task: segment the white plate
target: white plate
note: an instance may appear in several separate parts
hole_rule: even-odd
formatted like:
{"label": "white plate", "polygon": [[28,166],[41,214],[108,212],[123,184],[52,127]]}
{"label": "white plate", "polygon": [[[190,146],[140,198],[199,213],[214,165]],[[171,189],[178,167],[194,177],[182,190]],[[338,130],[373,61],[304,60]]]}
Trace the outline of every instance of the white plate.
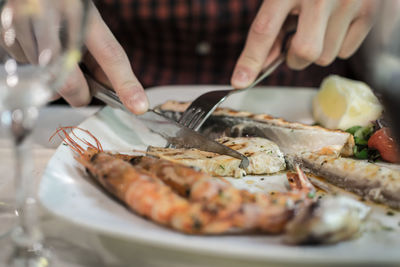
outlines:
{"label": "white plate", "polygon": [[[66,146],[61,145],[50,161],[42,179],[39,192],[40,201],[52,213],[74,223],[112,236],[125,238],[135,242],[144,242],[153,246],[177,249],[194,253],[200,253],[223,257],[253,260],[264,262],[309,263],[389,263],[400,262],[400,254],[397,250],[400,246],[399,224],[400,220],[398,216],[386,216],[383,209],[376,209],[372,215],[371,220],[377,220],[385,226],[390,226],[393,231],[383,231],[379,226],[374,229],[368,228],[358,239],[328,246],[289,246],[282,244],[279,236],[224,236],[206,237],[185,235],[157,225],[136,215],[109,197],[85,175],[84,171],[74,159],[71,150]],[[294,121],[311,122],[311,100],[316,91],[309,88],[258,88],[232,96],[223,104],[238,109],[267,113]],[[133,148],[144,149],[147,144],[157,145],[163,142],[159,137],[150,133],[138,122],[133,124],[123,112],[107,107],[82,123],[80,127],[90,130],[101,142],[105,150],[128,152]],[[152,106],[159,104],[168,99],[190,100],[207,90],[211,90],[219,87],[212,86],[206,87],[183,86],[179,87],[160,87],[147,91]],[[249,186],[244,179],[241,185]],[[248,178],[259,182],[259,178]]]}

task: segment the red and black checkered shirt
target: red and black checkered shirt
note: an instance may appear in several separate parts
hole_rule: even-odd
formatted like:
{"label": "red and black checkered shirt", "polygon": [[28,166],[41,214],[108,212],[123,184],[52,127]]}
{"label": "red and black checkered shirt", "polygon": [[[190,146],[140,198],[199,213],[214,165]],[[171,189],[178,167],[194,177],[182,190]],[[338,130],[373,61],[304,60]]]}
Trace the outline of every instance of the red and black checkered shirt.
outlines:
{"label": "red and black checkered shirt", "polygon": [[[130,59],[135,73],[145,87],[170,84],[229,84],[231,75],[236,61],[244,45],[248,30],[255,16],[262,1],[258,0],[99,0],[96,4],[104,19],[126,51]],[[271,85],[310,86],[318,86],[323,78],[332,73],[349,76],[349,65],[344,61],[338,60],[327,68],[312,66],[303,71],[293,71],[282,65],[270,78],[266,79],[265,84]]]}

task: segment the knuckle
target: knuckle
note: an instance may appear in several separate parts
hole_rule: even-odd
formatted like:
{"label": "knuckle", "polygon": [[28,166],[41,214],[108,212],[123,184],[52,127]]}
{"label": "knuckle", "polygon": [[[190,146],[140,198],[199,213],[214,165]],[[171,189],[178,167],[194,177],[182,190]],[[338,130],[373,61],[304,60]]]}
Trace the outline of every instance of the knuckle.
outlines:
{"label": "knuckle", "polygon": [[261,58],[257,57],[254,55],[248,54],[244,54],[241,59],[240,62],[241,62],[240,66],[241,65],[253,68],[255,67],[256,68],[262,65],[263,61]]}
{"label": "knuckle", "polygon": [[378,7],[379,3],[378,2],[380,1],[370,0],[371,1],[366,0],[368,1],[363,1],[363,3],[361,7],[360,6],[359,18],[363,18],[367,20],[370,20],[375,17],[379,9]]}
{"label": "knuckle", "polygon": [[316,60],[316,64],[322,66],[327,66],[331,64],[334,60],[334,57],[330,56],[322,55],[324,56],[322,56]]}
{"label": "knuckle", "polygon": [[353,0],[342,0],[339,7],[341,11],[351,10],[354,9],[358,8],[361,4],[361,1]]}
{"label": "knuckle", "polygon": [[255,19],[251,27],[251,31],[253,34],[262,36],[266,38],[271,37],[275,27],[274,24],[273,20],[270,18],[265,18],[261,17]]}
{"label": "knuckle", "polygon": [[321,53],[321,49],[319,46],[312,43],[303,43],[299,44],[296,42],[294,43],[293,44],[293,54],[297,57],[303,60],[313,62],[318,59]]}
{"label": "knuckle", "polygon": [[305,8],[311,8],[315,11],[314,12],[313,16],[325,16],[323,15],[327,13],[325,11],[331,7],[335,2],[330,0],[305,0],[307,1],[302,1],[302,7]]}
{"label": "knuckle", "polygon": [[81,91],[82,90],[80,85],[76,81],[69,79],[58,93],[69,103],[72,105],[70,106],[78,107],[87,105],[90,101],[90,98],[84,96]]}
{"label": "knuckle", "polygon": [[351,57],[352,56],[352,52],[351,51],[343,50],[344,51],[340,51],[338,55],[339,58],[342,59],[347,59]]}
{"label": "knuckle", "polygon": [[77,82],[72,79],[68,79],[64,85],[59,91],[60,94],[64,97],[68,98],[76,95],[78,91],[78,86]]}
{"label": "knuckle", "polygon": [[122,47],[117,41],[113,40],[108,40],[110,41],[104,41],[100,46],[100,53],[105,64],[115,64],[123,61],[127,59],[127,57]]}
{"label": "knuckle", "polygon": [[86,106],[90,103],[90,99],[88,98],[78,98],[74,99],[71,103],[71,106],[76,107],[81,107]]}
{"label": "knuckle", "polygon": [[141,91],[141,86],[135,82],[130,80],[122,82],[119,86],[118,84],[118,91],[123,94],[123,93],[128,92],[136,92]]}
{"label": "knuckle", "polygon": [[327,1],[325,0],[314,0],[312,4],[316,10],[320,11],[324,9],[327,3]]}

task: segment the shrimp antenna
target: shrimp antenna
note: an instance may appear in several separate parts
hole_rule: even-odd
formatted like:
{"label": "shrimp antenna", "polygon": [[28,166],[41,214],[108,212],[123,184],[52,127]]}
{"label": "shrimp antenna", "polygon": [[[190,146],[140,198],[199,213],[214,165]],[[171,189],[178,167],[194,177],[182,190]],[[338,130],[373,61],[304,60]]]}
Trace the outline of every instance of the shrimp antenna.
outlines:
{"label": "shrimp antenna", "polygon": [[[65,126],[57,128],[56,132],[49,138],[49,142],[50,141],[57,135],[61,139],[72,149],[79,154],[83,154],[85,150],[78,142],[80,142],[89,147],[92,148],[96,149],[100,151],[104,151],[103,150],[102,146],[99,140],[90,132],[89,131],[79,127],[73,126]],[[87,134],[95,141],[95,145],[88,141],[84,138],[78,137],[75,132],[75,130],[79,130]]]}

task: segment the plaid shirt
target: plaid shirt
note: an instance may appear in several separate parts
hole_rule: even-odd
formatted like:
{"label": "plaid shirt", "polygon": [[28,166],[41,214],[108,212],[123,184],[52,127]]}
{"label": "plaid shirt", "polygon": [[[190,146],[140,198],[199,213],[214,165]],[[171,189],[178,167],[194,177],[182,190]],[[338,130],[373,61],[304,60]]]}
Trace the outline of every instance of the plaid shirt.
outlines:
{"label": "plaid shirt", "polygon": [[[131,61],[134,72],[145,87],[170,84],[229,84],[231,75],[239,55],[244,46],[248,30],[255,16],[262,1],[258,0],[102,0],[95,2],[104,19],[126,51]],[[346,62],[339,60],[327,68],[312,66],[303,71],[293,71],[282,65],[270,78],[266,79],[265,84],[271,85],[304,86],[319,86],[322,79],[331,73],[349,76],[349,68]]]}

